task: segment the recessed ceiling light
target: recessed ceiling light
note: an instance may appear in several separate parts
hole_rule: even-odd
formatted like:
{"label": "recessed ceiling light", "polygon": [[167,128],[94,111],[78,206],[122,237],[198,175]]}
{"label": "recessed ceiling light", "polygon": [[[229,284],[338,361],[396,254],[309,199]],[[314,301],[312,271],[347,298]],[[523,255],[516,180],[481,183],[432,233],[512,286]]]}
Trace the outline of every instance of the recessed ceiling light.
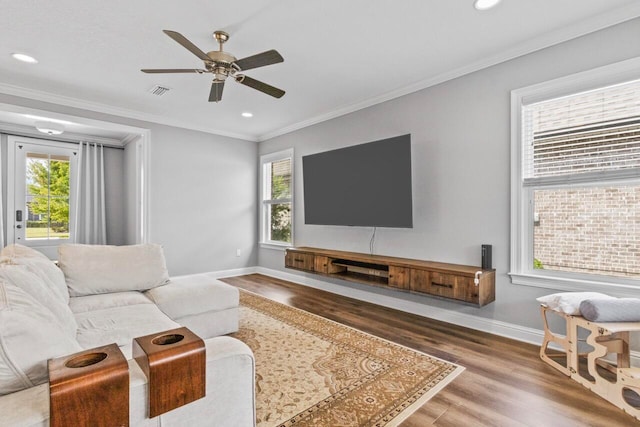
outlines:
{"label": "recessed ceiling light", "polygon": [[249,112],[243,112],[241,115],[244,117],[249,118],[253,117],[253,113]]}
{"label": "recessed ceiling light", "polygon": [[487,10],[496,6],[501,0],[475,0],[474,5],[475,8],[480,11]]}
{"label": "recessed ceiling light", "polygon": [[13,53],[11,56],[15,59],[24,62],[34,64],[39,62],[33,57],[22,53],[21,53]]}

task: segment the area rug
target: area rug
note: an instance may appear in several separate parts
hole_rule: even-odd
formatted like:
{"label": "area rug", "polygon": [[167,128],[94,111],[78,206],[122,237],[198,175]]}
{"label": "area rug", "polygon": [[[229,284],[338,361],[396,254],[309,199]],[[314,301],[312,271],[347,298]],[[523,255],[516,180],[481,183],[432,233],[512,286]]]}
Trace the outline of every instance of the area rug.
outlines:
{"label": "area rug", "polygon": [[241,291],[240,328],[234,336],[243,341],[253,350],[256,361],[256,411],[258,427],[312,426],[316,427],[361,426],[391,427],[398,425],[465,369],[459,366],[292,307],[268,299],[246,291]]}

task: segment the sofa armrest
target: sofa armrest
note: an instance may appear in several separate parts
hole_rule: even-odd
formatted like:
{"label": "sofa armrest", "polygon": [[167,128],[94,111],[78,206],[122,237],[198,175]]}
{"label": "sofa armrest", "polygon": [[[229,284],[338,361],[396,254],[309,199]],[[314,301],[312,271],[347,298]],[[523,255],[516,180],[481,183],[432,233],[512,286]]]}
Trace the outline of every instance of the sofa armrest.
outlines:
{"label": "sofa armrest", "polygon": [[[206,393],[205,397],[152,419],[147,418],[148,412],[148,393],[147,378],[134,360],[129,360],[130,384],[130,425],[138,427],[186,427],[213,426],[240,427],[255,426],[255,367],[253,353],[245,344],[236,339],[225,336],[205,339],[207,361],[206,368]],[[49,388],[47,383],[0,397],[0,412],[2,416],[2,425],[37,427],[47,427],[49,423]]]}
{"label": "sofa armrest", "polygon": [[147,402],[148,396],[147,380],[135,361],[129,361],[130,369],[130,425],[135,426],[190,427],[208,426],[245,427],[255,426],[255,365],[252,351],[245,344],[234,338],[222,336],[205,340],[207,360],[206,371],[206,397],[151,419],[146,418],[148,414]]}

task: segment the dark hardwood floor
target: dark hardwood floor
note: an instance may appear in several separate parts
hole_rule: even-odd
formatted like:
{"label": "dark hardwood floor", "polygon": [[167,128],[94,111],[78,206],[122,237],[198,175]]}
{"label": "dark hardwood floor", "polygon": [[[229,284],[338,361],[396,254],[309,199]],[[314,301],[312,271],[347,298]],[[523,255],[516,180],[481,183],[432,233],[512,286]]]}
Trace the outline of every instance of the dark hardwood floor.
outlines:
{"label": "dark hardwood floor", "polygon": [[539,348],[532,345],[375,305],[258,274],[221,279],[239,288],[248,290],[285,304],[299,308],[426,353],[464,366],[466,370],[415,413],[402,423],[402,427],[435,426],[534,426],[538,427],[573,426],[640,426],[640,422],[541,361],[538,355]]}

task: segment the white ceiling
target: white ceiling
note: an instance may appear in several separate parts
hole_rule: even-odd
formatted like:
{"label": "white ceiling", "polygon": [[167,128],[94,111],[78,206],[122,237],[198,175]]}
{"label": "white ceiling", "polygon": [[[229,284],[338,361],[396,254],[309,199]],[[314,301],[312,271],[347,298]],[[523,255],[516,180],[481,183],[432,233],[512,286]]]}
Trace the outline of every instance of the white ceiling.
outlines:
{"label": "white ceiling", "polygon": [[[559,42],[640,16],[640,0],[504,0],[494,9],[480,13],[473,8],[473,0],[246,0],[239,2],[204,0],[175,1],[171,0],[56,0],[2,0],[0,11],[0,92],[246,139],[261,140],[362,108]],[[163,33],[162,29],[177,30],[205,52],[217,49],[210,33],[220,28],[232,34],[224,49],[239,58],[276,48],[286,60],[282,63],[247,71],[247,75],[286,90],[286,95],[279,100],[231,81],[227,83],[221,103],[208,103],[211,74],[143,74],[140,68],[201,68],[203,62]],[[39,60],[38,65],[25,64],[10,58],[13,52],[28,53]],[[157,84],[173,89],[160,98],[147,91]],[[255,115],[249,119],[240,116],[246,110]],[[0,121],[12,119],[0,114]]]}

